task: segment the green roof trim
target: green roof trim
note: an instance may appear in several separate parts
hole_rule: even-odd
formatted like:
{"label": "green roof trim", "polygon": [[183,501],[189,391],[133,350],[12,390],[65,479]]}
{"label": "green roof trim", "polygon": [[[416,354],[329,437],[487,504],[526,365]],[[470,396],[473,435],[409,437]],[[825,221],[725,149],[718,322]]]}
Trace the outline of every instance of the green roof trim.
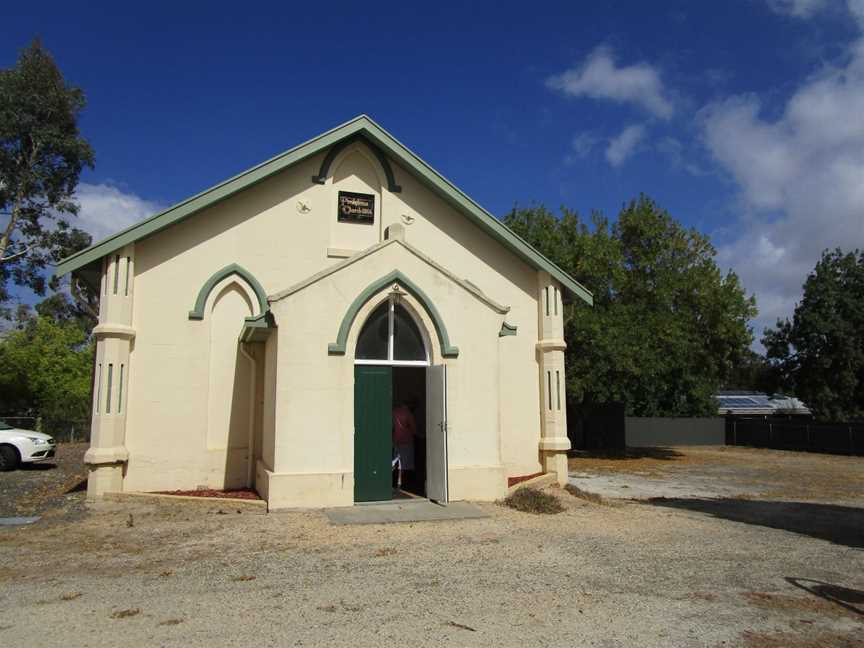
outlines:
{"label": "green roof trim", "polygon": [[442,356],[446,358],[454,358],[459,356],[459,349],[451,344],[447,329],[441,316],[431,299],[412,281],[400,271],[395,270],[368,285],[353,301],[344,315],[337,334],[337,341],[328,345],[328,354],[333,355],[344,355],[346,351],[348,334],[357,314],[366,302],[389,285],[397,283],[420,302],[433,322],[440,344]]}
{"label": "green roof trim", "polygon": [[385,156],[389,156],[415,174],[423,183],[464,214],[479,227],[508,248],[530,265],[547,272],[570,292],[592,306],[594,298],[588,290],[470,198],[367,116],[361,115],[339,126],[231,178],[139,223],[121,231],[61,261],[55,270],[58,276],[80,269],[124,246],[159,232],[206,208],[230,197],[301,161],[319,153],[349,138],[361,137],[367,140]]}
{"label": "green roof trim", "polygon": [[189,311],[189,320],[203,320],[206,302],[210,294],[216,285],[227,277],[235,275],[243,279],[255,293],[258,303],[259,313],[257,317],[261,317],[269,308],[266,293],[258,280],[247,270],[237,264],[231,264],[214,273],[204,284],[199,291],[193,309]]}

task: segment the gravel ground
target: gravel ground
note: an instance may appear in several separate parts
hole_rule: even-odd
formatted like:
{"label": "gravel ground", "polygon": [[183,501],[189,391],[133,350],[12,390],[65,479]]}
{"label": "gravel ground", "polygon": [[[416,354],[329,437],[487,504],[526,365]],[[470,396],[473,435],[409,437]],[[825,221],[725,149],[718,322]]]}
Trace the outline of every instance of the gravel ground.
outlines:
{"label": "gravel ground", "polygon": [[864,646],[864,558],[860,549],[804,534],[727,520],[700,512],[628,502],[612,506],[590,504],[554,488],[566,508],[560,515],[536,516],[489,504],[480,505],[492,517],[455,522],[333,527],[319,511],[264,515],[222,504],[131,501],[102,503],[78,520],[0,531],[0,645],[92,646],[139,645],[180,646],[240,645],[289,646],[333,645],[494,646]]}
{"label": "gravel ground", "polygon": [[18,470],[0,473],[0,517],[15,516],[45,515],[50,518],[67,515],[71,512],[83,512],[83,504],[86,494],[86,470],[83,464],[83,457],[88,446],[87,442],[73,444],[58,444],[55,458],[50,461],[31,464],[22,464]]}
{"label": "gravel ground", "polygon": [[[478,505],[491,516],[485,519],[389,525],[331,526],[320,511],[268,514],[246,504],[129,499],[84,506],[81,492],[66,493],[79,461],[71,449],[58,455],[58,469],[41,472],[0,474],[0,493],[16,513],[44,513],[43,521],[33,526],[0,529],[0,645],[5,646],[214,646],[410,645],[415,646],[744,646],[752,648],[864,647],[864,508],[822,502],[783,502],[784,511],[772,510],[774,499],[667,499],[590,503],[557,489],[550,489],[566,509],[558,515],[537,516],[490,504]],[[723,461],[694,454],[678,465],[723,465]],[[670,469],[630,463],[638,472],[655,475]],[[765,460],[765,483],[775,480],[774,462]]]}

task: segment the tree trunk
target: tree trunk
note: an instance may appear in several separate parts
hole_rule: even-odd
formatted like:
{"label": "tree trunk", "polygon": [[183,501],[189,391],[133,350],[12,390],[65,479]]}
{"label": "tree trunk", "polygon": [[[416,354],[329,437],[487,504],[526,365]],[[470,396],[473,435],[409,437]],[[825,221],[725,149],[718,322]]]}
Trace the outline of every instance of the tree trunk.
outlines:
{"label": "tree trunk", "polygon": [[0,240],[0,264],[7,262],[17,257],[19,255],[14,255],[10,257],[6,258],[6,252],[11,241],[11,237],[20,216],[20,207],[22,198],[20,190],[19,191],[12,210],[10,214],[10,220]]}

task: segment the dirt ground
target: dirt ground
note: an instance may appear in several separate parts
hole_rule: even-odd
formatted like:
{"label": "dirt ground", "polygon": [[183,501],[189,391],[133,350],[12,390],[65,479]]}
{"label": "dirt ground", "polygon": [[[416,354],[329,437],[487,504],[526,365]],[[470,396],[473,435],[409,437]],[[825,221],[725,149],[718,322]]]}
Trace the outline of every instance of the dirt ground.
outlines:
{"label": "dirt ground", "polygon": [[623,456],[583,454],[569,459],[571,476],[604,476],[600,483],[629,485],[630,493],[625,489],[617,491],[615,495],[626,498],[644,486],[646,496],[668,496],[671,492],[693,492],[704,496],[748,498],[784,501],[825,502],[840,504],[864,505],[864,457],[845,456],[751,448],[736,446],[704,446],[706,447],[631,448]]}
{"label": "dirt ground", "polygon": [[[65,646],[159,645],[368,646],[727,646],[803,648],[864,646],[864,509],[843,505],[851,532],[834,537],[806,530],[767,526],[758,518],[737,521],[709,511],[645,501],[588,502],[553,488],[566,510],[558,515],[539,516],[481,503],[490,518],[452,522],[334,527],[319,511],[266,514],[243,504],[133,500],[101,503],[82,514],[53,514],[34,526],[0,529],[0,645]],[[809,506],[836,507],[840,505],[808,501]]]}

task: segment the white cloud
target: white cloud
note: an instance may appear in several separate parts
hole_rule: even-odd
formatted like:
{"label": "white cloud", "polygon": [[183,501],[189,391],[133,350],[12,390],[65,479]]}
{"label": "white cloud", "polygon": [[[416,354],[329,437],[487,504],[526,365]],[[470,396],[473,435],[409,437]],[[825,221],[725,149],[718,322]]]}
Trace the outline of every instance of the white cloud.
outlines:
{"label": "white cloud", "polygon": [[720,261],[738,271],[747,290],[756,293],[760,314],[755,326],[758,339],[764,325],[773,325],[777,317],[789,317],[801,293],[801,285],[824,249],[840,247],[846,250],[864,247],[864,119],[864,37],[851,46],[848,60],[843,66],[824,68],[796,89],[778,118],[771,120],[762,117],[760,100],[753,96],[737,96],[706,106],[700,116],[706,145],[719,164],[731,174],[740,190],[742,215],[737,238],[719,248]]}
{"label": "white cloud", "polygon": [[674,112],[673,103],[668,97],[658,69],[644,61],[629,66],[617,67],[614,58],[614,53],[610,48],[601,46],[595,49],[581,65],[546,79],[547,86],[571,96],[578,97],[586,96],[595,99],[611,100],[620,103],[633,103],[640,106],[655,116],[664,119],[670,118]]}
{"label": "white cloud", "polygon": [[666,156],[672,168],[685,171],[690,174],[696,176],[703,176],[707,174],[698,164],[688,161],[687,151],[684,144],[677,138],[666,136],[661,139],[656,145],[656,150]]}
{"label": "white cloud", "polygon": [[647,131],[643,125],[629,125],[622,132],[610,140],[605,152],[607,161],[614,167],[620,166],[624,161],[635,153],[638,146],[644,139]]}
{"label": "white cloud", "polygon": [[590,132],[584,132],[575,136],[570,144],[575,155],[583,158],[589,155],[598,142],[598,137]]}
{"label": "white cloud", "polygon": [[864,30],[864,0],[847,0],[848,11]]}
{"label": "white cloud", "polygon": [[77,186],[76,197],[80,207],[79,217],[70,219],[70,224],[86,231],[93,236],[94,242],[102,239],[162,210],[162,206],[155,202],[146,200],[132,193],[127,193],[110,184],[98,184],[81,183]]}
{"label": "white cloud", "polygon": [[768,5],[774,12],[801,18],[808,18],[825,7],[827,3],[826,0],[767,0]]}
{"label": "white cloud", "polygon": [[601,139],[595,134],[589,131],[585,131],[574,136],[571,142],[571,151],[563,157],[565,165],[573,165],[589,156]]}

